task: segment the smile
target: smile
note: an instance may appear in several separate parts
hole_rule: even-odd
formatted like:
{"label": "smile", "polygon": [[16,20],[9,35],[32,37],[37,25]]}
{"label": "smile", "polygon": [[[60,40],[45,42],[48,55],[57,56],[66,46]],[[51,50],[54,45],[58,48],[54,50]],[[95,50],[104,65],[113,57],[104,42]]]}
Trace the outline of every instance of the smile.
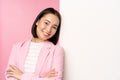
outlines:
{"label": "smile", "polygon": [[43,32],[44,36],[48,37],[48,36],[51,34],[44,31]]}

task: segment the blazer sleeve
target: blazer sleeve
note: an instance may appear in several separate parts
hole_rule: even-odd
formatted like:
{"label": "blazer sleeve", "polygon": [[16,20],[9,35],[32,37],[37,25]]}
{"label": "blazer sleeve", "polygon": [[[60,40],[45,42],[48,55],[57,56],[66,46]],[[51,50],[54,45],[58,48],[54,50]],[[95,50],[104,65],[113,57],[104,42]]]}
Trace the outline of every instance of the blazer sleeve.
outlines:
{"label": "blazer sleeve", "polygon": [[54,58],[52,68],[56,70],[58,73],[56,77],[55,76],[55,80],[63,80],[63,76],[64,68],[64,49],[58,45],[58,47],[57,45],[54,53]]}
{"label": "blazer sleeve", "polygon": [[[18,44],[14,44],[12,47],[10,55],[8,61],[8,65],[7,63],[6,71],[9,67],[9,65],[13,65],[17,66],[17,54],[18,50],[17,49],[19,48],[16,48],[20,46]],[[6,80],[16,80],[16,79],[11,77],[9,78],[8,79],[5,71],[5,76]]]}
{"label": "blazer sleeve", "polygon": [[58,72],[57,76],[50,78],[41,78],[43,77],[36,76],[33,74],[28,73],[24,73],[22,76],[22,79],[20,80],[63,80],[63,75],[64,67],[63,69],[64,63],[64,52],[63,48],[59,47],[61,46],[56,46],[54,51],[53,62],[52,68],[54,69]]}

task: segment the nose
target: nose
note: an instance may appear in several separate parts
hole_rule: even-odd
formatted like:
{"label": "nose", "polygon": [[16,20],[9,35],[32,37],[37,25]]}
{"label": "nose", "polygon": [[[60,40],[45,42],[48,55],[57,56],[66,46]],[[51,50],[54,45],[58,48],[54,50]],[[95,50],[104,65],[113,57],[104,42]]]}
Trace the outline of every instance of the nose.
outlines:
{"label": "nose", "polygon": [[52,28],[51,26],[48,26],[46,29],[48,33],[50,33]]}

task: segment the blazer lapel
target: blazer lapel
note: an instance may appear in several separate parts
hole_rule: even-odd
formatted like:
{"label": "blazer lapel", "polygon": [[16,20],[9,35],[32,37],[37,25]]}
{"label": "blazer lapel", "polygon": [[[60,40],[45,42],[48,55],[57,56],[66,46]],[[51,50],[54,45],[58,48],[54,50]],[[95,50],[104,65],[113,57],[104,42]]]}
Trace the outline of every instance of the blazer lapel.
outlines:
{"label": "blazer lapel", "polygon": [[26,57],[28,53],[29,48],[31,40],[27,40],[29,41],[24,41],[21,47],[20,54],[21,54],[20,58],[21,56],[20,61],[21,66],[20,64],[20,66],[23,72],[24,70],[24,65]]}
{"label": "blazer lapel", "polygon": [[51,44],[50,42],[46,41],[45,41],[44,45],[41,49],[40,54],[38,58],[38,60],[36,66],[36,71],[35,69],[36,74],[40,74],[44,65],[44,63],[46,59],[50,52]]}

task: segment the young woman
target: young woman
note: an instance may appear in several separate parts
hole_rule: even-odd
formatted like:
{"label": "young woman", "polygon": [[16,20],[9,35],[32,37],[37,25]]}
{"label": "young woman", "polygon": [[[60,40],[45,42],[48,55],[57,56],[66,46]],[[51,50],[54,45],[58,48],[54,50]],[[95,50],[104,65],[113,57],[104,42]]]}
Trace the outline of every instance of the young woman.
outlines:
{"label": "young woman", "polygon": [[6,76],[6,80],[62,80],[63,76],[63,71],[64,57],[64,53],[63,48],[62,48],[58,45],[56,45],[58,41],[59,37],[61,22],[61,17],[59,12],[53,8],[47,8],[40,12],[39,14],[35,20],[32,27],[31,32],[33,37],[31,39],[19,42],[14,45],[12,49],[8,64],[5,75]]}

